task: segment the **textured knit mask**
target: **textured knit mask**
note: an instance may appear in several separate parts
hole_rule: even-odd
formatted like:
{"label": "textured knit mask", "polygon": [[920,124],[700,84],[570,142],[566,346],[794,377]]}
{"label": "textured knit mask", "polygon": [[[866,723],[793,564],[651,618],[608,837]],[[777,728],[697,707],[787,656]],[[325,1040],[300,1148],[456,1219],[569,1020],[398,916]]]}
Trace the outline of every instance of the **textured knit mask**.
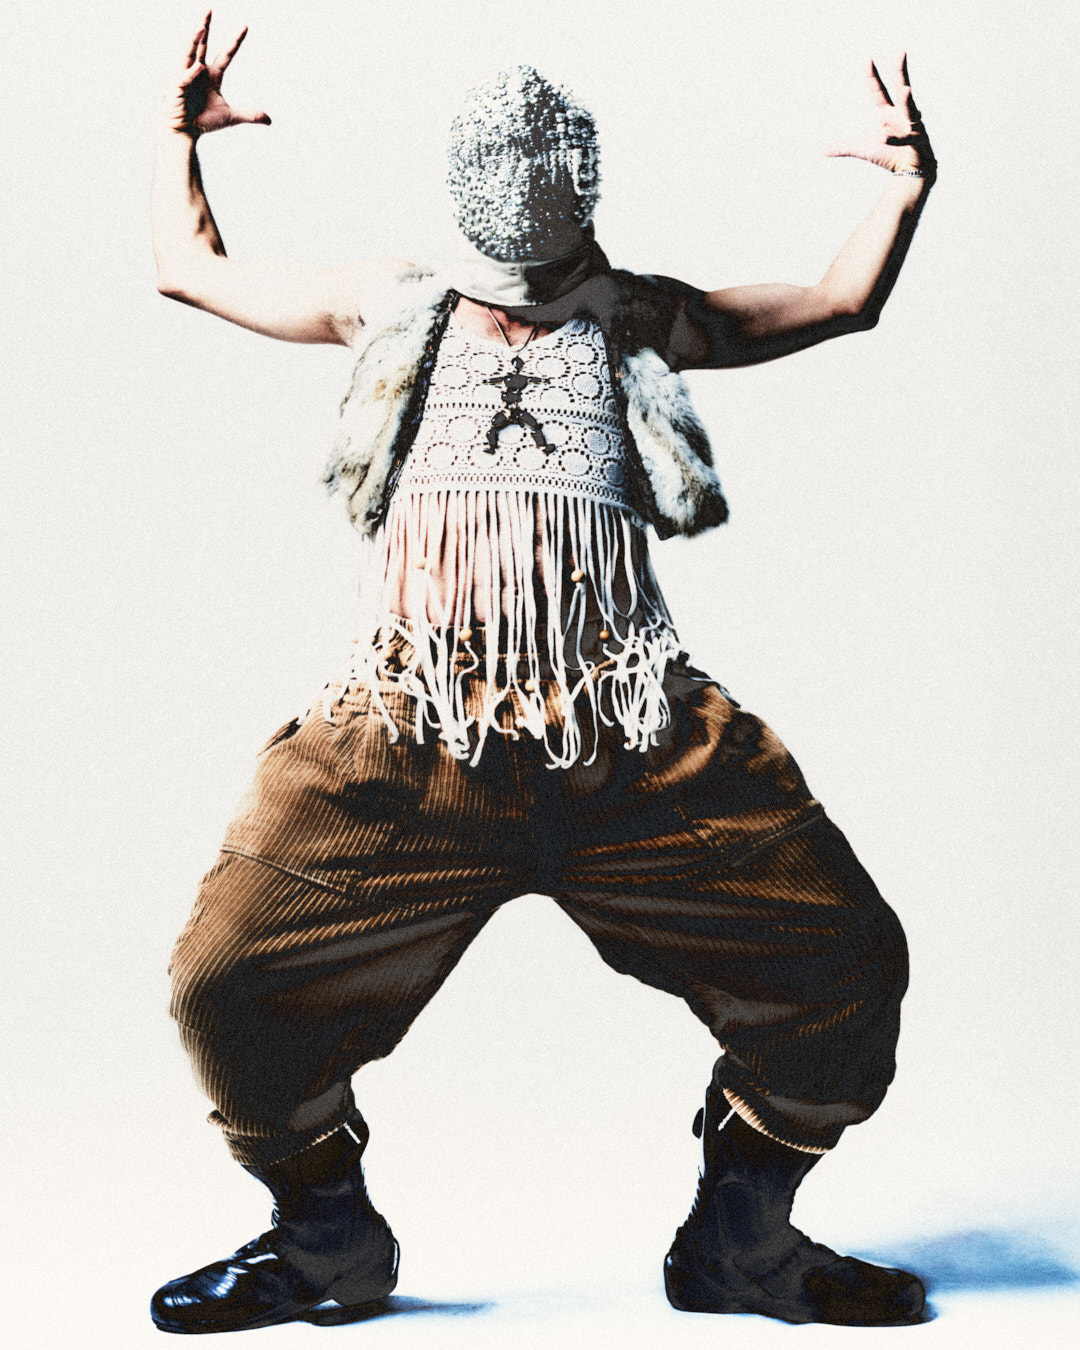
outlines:
{"label": "textured knit mask", "polygon": [[592,217],[599,195],[598,155],[594,119],[566,90],[552,86],[533,67],[522,65],[499,73],[494,80],[471,89],[452,125],[448,154],[448,185],[456,204],[458,225],[468,240],[485,256],[504,262],[521,262],[555,258],[587,244],[590,236],[582,233]]}

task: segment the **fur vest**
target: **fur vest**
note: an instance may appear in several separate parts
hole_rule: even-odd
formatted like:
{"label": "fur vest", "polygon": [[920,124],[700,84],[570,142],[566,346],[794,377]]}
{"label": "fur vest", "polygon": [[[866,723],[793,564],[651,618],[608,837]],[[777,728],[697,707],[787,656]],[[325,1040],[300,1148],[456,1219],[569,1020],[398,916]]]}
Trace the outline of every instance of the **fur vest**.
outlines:
{"label": "fur vest", "polygon": [[[612,377],[625,426],[635,507],[663,539],[675,534],[692,535],[724,522],[729,512],[714,467],[708,437],[692,406],[685,382],[659,354],[671,327],[671,293],[655,278],[613,271],[615,300],[603,323]],[[362,534],[371,535],[384,518],[401,469],[418,429],[439,343],[457,295],[434,270],[416,268],[405,274],[368,313],[358,339],[357,359],[324,476],[329,491],[343,493],[352,522]]]}

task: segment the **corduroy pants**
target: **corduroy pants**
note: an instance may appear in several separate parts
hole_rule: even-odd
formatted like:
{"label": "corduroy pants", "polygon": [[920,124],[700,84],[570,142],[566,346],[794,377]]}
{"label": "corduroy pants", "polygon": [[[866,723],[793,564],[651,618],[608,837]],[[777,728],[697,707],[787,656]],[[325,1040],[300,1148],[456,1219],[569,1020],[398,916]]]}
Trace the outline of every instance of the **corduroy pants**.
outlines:
{"label": "corduroy pants", "polygon": [[366,689],[347,693],[327,718],[317,712],[282,729],[261,752],[253,785],[241,803],[173,955],[173,1016],[236,1159],[265,1166],[307,1145],[344,1119],[353,1104],[348,1081],[359,1065],[390,1053],[496,908],[522,893],[548,894],[583,929],[609,966],[684,999],[724,1048],[718,1076],[730,1103],[754,1126],[797,1148],[817,1152],[833,1147],[844,1127],[871,1115],[894,1074],[894,1050],[907,974],[905,941],[899,923],[773,732],[695,672],[673,665],[665,680],[673,722],[646,753],[624,750],[617,728],[603,731],[594,764],[552,771],[532,737],[490,736],[477,766],[453,758],[432,733],[419,745],[410,726],[415,704],[398,689],[383,693],[401,736],[393,742]]}

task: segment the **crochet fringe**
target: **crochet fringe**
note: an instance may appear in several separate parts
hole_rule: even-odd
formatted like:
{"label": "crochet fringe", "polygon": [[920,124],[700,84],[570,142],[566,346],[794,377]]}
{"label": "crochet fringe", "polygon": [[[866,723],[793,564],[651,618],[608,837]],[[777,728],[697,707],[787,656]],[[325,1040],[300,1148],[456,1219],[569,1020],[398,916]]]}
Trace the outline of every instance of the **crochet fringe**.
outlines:
{"label": "crochet fringe", "polygon": [[[355,648],[349,686],[366,685],[394,740],[399,734],[379,690],[395,684],[417,701],[416,738],[422,744],[426,727],[434,728],[455,757],[476,764],[492,731],[518,738],[520,728],[544,743],[550,768],[570,767],[590,748],[587,764],[595,758],[600,724],[621,726],[627,749],[647,750],[671,718],[663,683],[667,664],[681,652],[645,548],[634,547],[639,521],[605,502],[532,490],[448,489],[396,495],[383,528],[370,542],[362,593],[362,639]],[[548,726],[542,682],[554,681],[561,722]],[[436,569],[426,565],[425,550],[432,539],[455,541]],[[514,727],[498,712],[509,695],[518,713]],[[409,618],[393,612],[403,583]],[[585,641],[589,611],[589,633],[606,632],[598,647]],[[482,607],[475,605],[477,577],[485,578]],[[548,597],[542,633],[537,595]],[[567,579],[571,565],[585,574],[579,582]],[[478,713],[474,690],[481,679],[483,691]]]}

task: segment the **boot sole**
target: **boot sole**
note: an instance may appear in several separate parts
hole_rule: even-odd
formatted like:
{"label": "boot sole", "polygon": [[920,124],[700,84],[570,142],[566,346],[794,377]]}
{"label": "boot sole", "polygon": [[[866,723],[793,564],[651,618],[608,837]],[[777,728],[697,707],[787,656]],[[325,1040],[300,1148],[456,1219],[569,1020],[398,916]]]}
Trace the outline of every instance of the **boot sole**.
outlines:
{"label": "boot sole", "polygon": [[325,1303],[329,1295],[323,1295],[317,1304],[299,1305],[284,1313],[280,1308],[260,1318],[230,1324],[226,1323],[179,1325],[169,1325],[155,1319],[155,1325],[159,1331],[174,1334],[208,1334],[259,1329],[295,1321],[306,1321],[318,1325],[331,1325],[361,1319],[363,1314],[374,1315],[385,1307],[385,1296],[373,1296],[359,1304],[319,1310],[319,1304]]}
{"label": "boot sole", "polygon": [[699,1268],[688,1270],[675,1266],[669,1257],[665,1262],[664,1273],[665,1292],[670,1305],[680,1311],[699,1313],[759,1315],[793,1324],[843,1325],[857,1327],[885,1327],[915,1325],[928,1321],[925,1305],[893,1318],[883,1319],[843,1320],[818,1316],[810,1309],[793,1307],[790,1303],[770,1298],[767,1292],[759,1289],[752,1296],[741,1296],[718,1284]]}
{"label": "boot sole", "polygon": [[[230,1323],[223,1321],[195,1324],[169,1323],[154,1316],[154,1323],[159,1331],[174,1334],[207,1334],[258,1329],[300,1320],[310,1321],[318,1325],[333,1325],[337,1321],[353,1320],[366,1310],[377,1312],[382,1302],[397,1285],[400,1248],[394,1239],[390,1275],[372,1285],[357,1282],[355,1278],[339,1281],[312,1302],[289,1305],[270,1310],[260,1317]],[[320,1313],[316,1311],[319,1305],[331,1299],[342,1306]]]}
{"label": "boot sole", "polygon": [[368,1319],[390,1311],[391,1306],[386,1296],[358,1304],[333,1307],[316,1306],[299,1315],[295,1320],[307,1322],[319,1326],[330,1326],[350,1324]]}
{"label": "boot sole", "polygon": [[259,1329],[300,1319],[305,1315],[306,1305],[298,1305],[285,1313],[280,1309],[276,1309],[262,1317],[233,1323],[222,1322],[201,1324],[168,1324],[155,1318],[153,1323],[159,1331],[172,1334],[210,1334]]}

